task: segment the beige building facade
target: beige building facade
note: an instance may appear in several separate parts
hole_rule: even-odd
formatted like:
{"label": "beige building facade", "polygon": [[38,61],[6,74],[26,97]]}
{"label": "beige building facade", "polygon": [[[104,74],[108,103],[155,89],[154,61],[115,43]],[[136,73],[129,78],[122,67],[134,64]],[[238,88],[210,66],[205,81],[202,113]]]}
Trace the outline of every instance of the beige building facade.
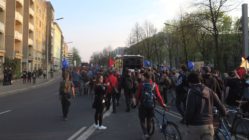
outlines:
{"label": "beige building facade", "polygon": [[2,80],[3,74],[3,66],[5,55],[5,27],[6,11],[6,0],[0,0],[0,77]]}
{"label": "beige building facade", "polygon": [[3,68],[3,64],[6,58],[13,60],[14,59],[20,63],[20,71],[25,70],[31,71],[41,69],[45,70],[53,67],[52,63],[56,63],[57,66],[60,67],[60,61],[62,57],[62,47],[63,37],[62,32],[58,25],[54,25],[54,9],[50,1],[44,0],[0,0],[0,72],[0,77],[1,79]]}
{"label": "beige building facade", "polygon": [[59,26],[56,22],[54,22],[53,27],[53,38],[52,53],[52,63],[53,69],[58,70],[61,68],[62,52],[62,39],[63,41],[62,31]]}
{"label": "beige building facade", "polygon": [[7,0],[6,3],[6,13],[5,32],[5,52],[6,50],[5,56],[11,59],[15,59],[20,63],[22,62],[23,58],[23,33],[24,9],[24,0]]}
{"label": "beige building facade", "polygon": [[30,71],[34,70],[33,62],[34,60],[34,14],[35,16],[34,9],[34,1],[36,0],[24,0],[24,18],[23,25],[24,23],[23,32],[23,57],[22,66],[24,70],[26,70]]}
{"label": "beige building facade", "polygon": [[44,69],[46,54],[46,45],[47,37],[46,39],[47,21],[47,12],[46,1],[44,0],[35,0],[35,21],[34,19],[35,25],[35,31],[34,35],[35,37],[34,42],[33,63],[33,67],[36,69]]}

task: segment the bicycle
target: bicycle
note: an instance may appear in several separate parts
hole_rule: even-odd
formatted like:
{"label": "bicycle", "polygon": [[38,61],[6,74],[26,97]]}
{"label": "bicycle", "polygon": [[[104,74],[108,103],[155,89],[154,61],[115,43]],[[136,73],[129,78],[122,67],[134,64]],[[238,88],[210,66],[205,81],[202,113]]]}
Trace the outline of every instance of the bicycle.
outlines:
{"label": "bicycle", "polygon": [[156,117],[156,114],[155,117],[150,121],[151,123],[150,127],[151,126],[150,130],[148,130],[149,135],[153,135],[155,130],[155,123],[154,119],[156,119],[157,124],[159,125],[160,131],[162,133],[165,140],[182,140],[181,134],[179,130],[177,125],[173,122],[169,121],[168,120],[166,117],[166,111],[164,108],[162,113],[160,109],[155,108],[155,113],[158,113],[161,117],[162,115],[162,119],[160,123],[160,119]]}
{"label": "bicycle", "polygon": [[249,140],[249,126],[244,123],[244,121],[248,121],[249,123],[249,119],[245,117],[249,115],[246,114],[241,112],[239,108],[234,109],[228,109],[228,113],[235,113],[235,116],[233,120],[231,125],[226,117],[219,117],[219,114],[217,110],[216,109],[214,114],[218,116],[219,118],[219,126],[215,131],[215,140],[231,140],[234,138],[237,140]]}

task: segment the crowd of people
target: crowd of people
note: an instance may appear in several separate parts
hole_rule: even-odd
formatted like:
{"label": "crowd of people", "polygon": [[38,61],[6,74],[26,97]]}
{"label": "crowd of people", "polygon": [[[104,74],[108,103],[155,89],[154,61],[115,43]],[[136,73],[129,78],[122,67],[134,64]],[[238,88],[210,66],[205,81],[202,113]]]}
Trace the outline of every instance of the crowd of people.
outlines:
{"label": "crowd of people", "polygon": [[[175,106],[182,117],[181,123],[188,125],[189,137],[191,139],[200,139],[200,137],[204,137],[207,139],[212,139],[214,134],[212,108],[216,106],[222,115],[226,115],[226,111],[225,106],[238,106],[239,104],[238,100],[243,100],[248,101],[249,87],[249,74],[244,74],[243,76],[239,76],[236,71],[229,72],[228,75],[223,76],[216,70],[212,70],[210,67],[206,66],[197,71],[188,71],[187,67],[183,65],[180,70],[162,70],[154,68],[146,68],[134,70],[126,69],[121,74],[113,68],[93,68],[81,67],[64,70],[62,76],[64,80],[61,82],[60,91],[63,114],[63,119],[67,121],[67,116],[70,104],[70,97],[85,94],[94,94],[94,100],[92,106],[96,111],[94,116],[95,126],[98,129],[107,129],[107,127],[103,125],[103,114],[105,110],[109,110],[112,103],[112,112],[117,114],[120,101],[121,93],[124,93],[125,100],[126,112],[130,112],[131,108],[138,107],[139,117],[142,130],[145,138],[149,138],[149,136],[146,128],[150,127],[146,123],[150,118],[154,117],[155,100],[158,100],[159,104],[164,108],[168,106]],[[249,112],[249,103],[244,104],[240,106],[244,112]]]}

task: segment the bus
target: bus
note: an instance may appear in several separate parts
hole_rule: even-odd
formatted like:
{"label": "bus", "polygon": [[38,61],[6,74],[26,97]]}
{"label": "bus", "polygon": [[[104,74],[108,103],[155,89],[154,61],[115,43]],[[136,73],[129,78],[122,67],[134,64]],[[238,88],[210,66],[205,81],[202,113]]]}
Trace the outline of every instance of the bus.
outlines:
{"label": "bus", "polygon": [[143,65],[144,57],[140,55],[116,55],[118,56],[114,57],[115,61],[114,67],[122,73],[123,73],[125,69],[136,70],[134,69],[139,69],[143,68]]}

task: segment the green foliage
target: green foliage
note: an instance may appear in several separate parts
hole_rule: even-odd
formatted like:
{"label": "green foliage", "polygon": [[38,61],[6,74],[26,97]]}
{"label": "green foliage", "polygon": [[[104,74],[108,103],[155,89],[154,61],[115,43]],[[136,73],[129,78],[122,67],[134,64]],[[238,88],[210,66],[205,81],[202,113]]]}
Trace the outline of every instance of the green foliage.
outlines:
{"label": "green foliage", "polygon": [[14,78],[20,78],[21,76],[21,61],[18,59],[10,59],[6,57],[5,60],[4,65],[3,63],[4,67],[10,67],[12,70],[12,74]]}
{"label": "green foliage", "polygon": [[73,55],[73,60],[76,60],[76,64],[78,67],[81,63],[81,58],[77,49],[75,48],[74,47],[72,51]]}

